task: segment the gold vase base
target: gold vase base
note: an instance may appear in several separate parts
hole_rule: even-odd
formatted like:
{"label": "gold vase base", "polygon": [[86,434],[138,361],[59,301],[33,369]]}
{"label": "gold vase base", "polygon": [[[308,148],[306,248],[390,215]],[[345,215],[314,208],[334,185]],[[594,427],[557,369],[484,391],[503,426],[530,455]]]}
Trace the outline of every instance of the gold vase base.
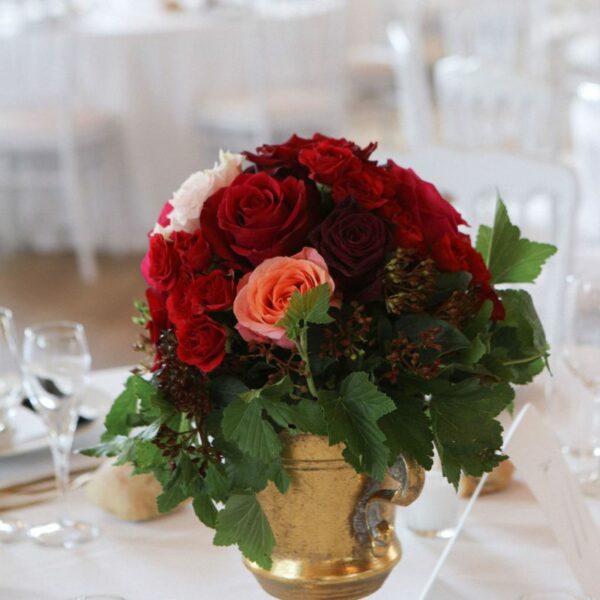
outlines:
{"label": "gold vase base", "polygon": [[361,579],[346,581],[316,582],[301,584],[292,584],[288,581],[283,580],[279,581],[259,575],[255,575],[262,588],[270,595],[281,600],[357,600],[372,594],[381,587],[389,574],[388,570],[387,572],[374,575],[370,574],[368,579]]}
{"label": "gold vase base", "polygon": [[367,597],[377,591],[383,584],[391,571],[399,561],[401,553],[398,545],[394,542],[388,550],[385,556],[374,560],[378,564],[373,568],[340,574],[321,577],[292,578],[275,575],[272,571],[265,571],[250,561],[244,560],[245,565],[253,574],[263,589],[270,595],[281,600],[356,600]]}

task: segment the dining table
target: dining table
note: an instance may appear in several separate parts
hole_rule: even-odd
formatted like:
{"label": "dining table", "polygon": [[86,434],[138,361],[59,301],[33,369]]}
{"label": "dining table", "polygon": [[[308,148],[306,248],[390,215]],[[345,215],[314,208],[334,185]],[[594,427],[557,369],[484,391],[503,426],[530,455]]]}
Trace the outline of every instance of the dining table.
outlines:
{"label": "dining table", "polygon": [[[83,488],[70,493],[70,512],[75,517],[98,525],[102,532],[98,540],[70,549],[41,547],[25,537],[0,546],[0,600],[66,600],[92,594],[110,594],[126,600],[257,600],[268,597],[244,566],[237,547],[213,547],[213,532],[197,520],[190,504],[184,503],[171,513],[156,519],[142,522],[122,521],[89,502]],[[525,483],[518,475],[504,492],[479,497],[426,597],[435,600],[516,600],[530,592],[569,591],[577,598],[583,597],[548,523]],[[381,589],[371,597],[375,600],[420,599],[448,541],[421,537],[406,528],[400,508],[395,525],[403,547],[403,557]],[[130,371],[124,367],[92,372],[89,385],[109,397],[117,396]],[[0,518],[17,517],[32,525],[54,517],[60,509],[55,498],[35,505],[0,514]],[[98,418],[76,445],[92,443],[102,432],[102,418]],[[0,458],[0,486],[14,464],[14,458]],[[36,461],[50,463],[49,450],[37,450]],[[589,500],[595,519],[600,520],[600,501]],[[536,387],[529,387],[526,394],[537,394]],[[460,500],[463,511],[468,501]]]}

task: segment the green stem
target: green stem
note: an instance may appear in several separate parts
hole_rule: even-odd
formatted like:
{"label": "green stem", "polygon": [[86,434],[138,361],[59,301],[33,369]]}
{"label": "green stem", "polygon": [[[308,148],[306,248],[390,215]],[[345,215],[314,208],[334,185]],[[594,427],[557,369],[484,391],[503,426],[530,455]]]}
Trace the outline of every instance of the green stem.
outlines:
{"label": "green stem", "polygon": [[305,377],[309,391],[314,398],[318,398],[318,395],[315,383],[311,372],[308,354],[308,343],[307,336],[308,330],[306,326],[302,328],[298,341],[298,351],[305,364]]}
{"label": "green stem", "polygon": [[523,358],[505,362],[504,361],[503,366],[509,366],[523,364],[536,360],[543,357],[546,353],[542,353],[529,357]]}

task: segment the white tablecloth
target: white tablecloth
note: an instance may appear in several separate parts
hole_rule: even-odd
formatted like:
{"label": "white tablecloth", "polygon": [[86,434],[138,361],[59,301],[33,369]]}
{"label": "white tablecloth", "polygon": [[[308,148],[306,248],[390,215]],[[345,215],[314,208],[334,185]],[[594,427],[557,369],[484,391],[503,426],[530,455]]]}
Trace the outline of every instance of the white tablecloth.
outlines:
{"label": "white tablecloth", "polygon": [[[123,523],[88,503],[80,491],[73,496],[73,512],[77,517],[98,523],[102,529],[102,537],[93,543],[71,550],[42,548],[27,540],[0,547],[0,599],[5,600],[65,600],[79,594],[117,594],[128,600],[256,600],[267,597],[243,566],[236,548],[216,548],[211,545],[212,532],[197,521],[189,505],[168,516],[148,523]],[[434,600],[517,600],[522,593],[561,589],[578,593],[578,587],[538,506],[523,483],[518,481],[505,493],[479,499],[465,528],[429,597]],[[404,556],[382,589],[371,597],[375,600],[416,600],[446,542],[419,538],[404,528],[399,516],[398,521],[399,536],[404,546]],[[94,383],[116,394],[126,374],[123,369],[94,373]],[[20,511],[18,515],[32,523],[55,517],[56,506],[50,503]],[[593,503],[594,515],[600,519],[600,503]]]}

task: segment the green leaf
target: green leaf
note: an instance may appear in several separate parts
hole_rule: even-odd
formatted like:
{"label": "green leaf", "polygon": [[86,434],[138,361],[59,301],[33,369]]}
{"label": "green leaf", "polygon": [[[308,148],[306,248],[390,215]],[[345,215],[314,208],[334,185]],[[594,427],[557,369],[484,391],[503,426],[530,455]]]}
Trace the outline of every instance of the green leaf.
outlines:
{"label": "green leaf", "polygon": [[285,317],[278,322],[277,326],[285,328],[289,339],[295,339],[298,337],[300,328],[302,323],[326,324],[332,322],[333,318],[328,314],[331,289],[328,284],[322,284],[302,294],[296,290],[293,294],[289,303]]}
{"label": "green leaf", "polygon": [[531,296],[524,290],[504,290],[500,292],[500,297],[506,312],[505,318],[499,325],[499,327],[512,327],[516,330],[520,344],[520,351],[526,353],[533,353],[544,354],[548,349],[548,345],[543,327],[535,308]]}
{"label": "green leaf", "polygon": [[216,523],[217,532],[213,541],[215,545],[229,545],[237,543],[244,556],[263,568],[270,569],[272,565],[271,555],[275,544],[275,539],[270,526],[255,495],[236,494],[231,496],[226,503],[224,509],[219,512]]}
{"label": "green leaf", "polygon": [[543,265],[549,257],[556,253],[556,247],[550,244],[534,242],[521,237],[520,229],[511,223],[504,203],[498,198],[496,207],[495,222],[492,230],[487,226],[480,227],[477,239],[476,248],[482,255],[492,275],[492,283],[496,284],[505,283],[532,283],[539,275]]}
{"label": "green leaf", "polygon": [[241,394],[246,393],[249,388],[240,380],[234,377],[228,376],[222,376],[214,378],[210,382],[210,397],[214,404],[221,404],[225,405],[233,402],[239,398]]}
{"label": "green leaf", "polygon": [[259,398],[255,397],[248,402],[240,398],[227,406],[223,411],[222,430],[225,438],[234,443],[244,452],[264,463],[268,463],[279,457],[282,447],[281,443],[271,424],[262,418],[262,405]]}
{"label": "green leaf", "polygon": [[427,413],[425,402],[419,397],[407,396],[409,397],[395,397],[396,410],[386,415],[378,422],[386,438],[386,444],[390,449],[390,458],[393,463],[399,455],[404,454],[411,456],[422,466],[426,469],[430,469],[433,465],[433,438],[430,419]]}
{"label": "green leaf", "polygon": [[193,508],[196,515],[201,522],[211,528],[215,528],[218,514],[218,512],[213,502],[209,496],[204,494],[199,494],[193,498]]}
{"label": "green leaf", "polygon": [[321,406],[313,400],[307,399],[302,399],[299,403],[292,405],[279,400],[275,400],[264,398],[262,400],[263,406],[271,418],[280,426],[288,429],[292,428],[291,433],[295,430],[320,435],[324,435],[328,433]]}
{"label": "green leaf", "polygon": [[343,442],[347,445],[348,451],[345,456],[359,472],[366,472],[378,480],[383,479],[387,467],[389,451],[385,443],[385,437],[377,422],[382,416],[393,411],[396,407],[393,401],[370,382],[365,372],[355,372],[346,377],[341,385],[339,393],[326,391],[319,392],[319,400],[324,412],[331,444]]}
{"label": "green leaf", "polygon": [[223,501],[227,498],[230,489],[230,485],[223,465],[209,462],[207,468],[204,480],[205,488],[206,492],[213,498],[218,501]]}
{"label": "green leaf", "polygon": [[291,482],[289,476],[287,472],[280,461],[278,462],[273,462],[269,470],[268,478],[275,484],[278,489],[282,494],[286,493],[288,489]]}
{"label": "green leaf", "polygon": [[442,462],[443,472],[447,479],[457,487],[459,481],[461,470],[470,475],[480,476],[485,472],[491,470],[505,458],[500,453],[502,442],[502,425],[494,418],[510,405],[514,397],[514,392],[508,383],[503,383],[492,386],[481,385],[478,379],[470,379],[457,384],[448,383],[447,388],[432,395],[429,405],[435,443]]}
{"label": "green leaf", "polygon": [[172,510],[191,495],[189,490],[193,485],[195,480],[199,478],[199,475],[194,464],[186,454],[180,454],[175,469],[164,486],[163,484],[163,492],[157,497],[157,504],[159,512],[164,513]]}

